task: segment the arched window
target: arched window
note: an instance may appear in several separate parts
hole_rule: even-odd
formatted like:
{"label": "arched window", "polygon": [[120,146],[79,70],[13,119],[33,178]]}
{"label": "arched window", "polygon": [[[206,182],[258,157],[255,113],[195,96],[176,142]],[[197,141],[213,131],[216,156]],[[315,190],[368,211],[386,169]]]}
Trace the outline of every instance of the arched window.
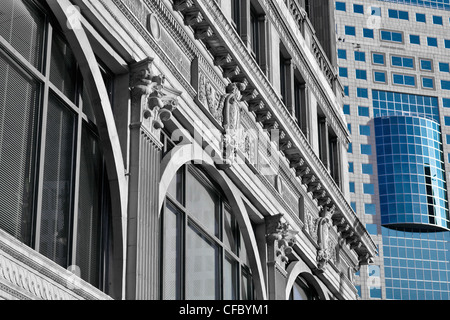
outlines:
{"label": "arched window", "polygon": [[177,172],[175,177],[169,186],[163,218],[162,239],[162,255],[163,259],[162,274],[162,296],[163,300],[174,299],[197,300],[231,300],[240,299],[244,300],[253,298],[253,283],[245,248],[235,217],[226,199],[214,182],[199,168],[190,164],[184,166]]}
{"label": "arched window", "polygon": [[291,293],[289,299],[292,300],[318,300],[318,295],[314,288],[309,285],[303,277],[299,276],[296,280],[292,288]]}
{"label": "arched window", "polygon": [[[63,267],[76,266],[81,273],[81,278],[100,288],[104,282],[101,271],[104,265],[109,221],[108,211],[109,195],[107,178],[93,110],[85,90],[74,53],[58,28],[47,8],[36,1],[28,0],[3,0],[0,11],[0,73],[2,77],[0,84],[0,228]],[[112,87],[112,77],[104,68],[103,72],[107,88]]]}

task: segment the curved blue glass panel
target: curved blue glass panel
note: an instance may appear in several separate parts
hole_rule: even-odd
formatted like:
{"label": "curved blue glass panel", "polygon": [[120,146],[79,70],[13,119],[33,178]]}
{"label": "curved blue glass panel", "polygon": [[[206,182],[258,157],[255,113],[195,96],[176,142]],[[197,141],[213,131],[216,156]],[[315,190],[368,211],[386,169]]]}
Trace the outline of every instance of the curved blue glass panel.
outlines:
{"label": "curved blue glass panel", "polygon": [[413,225],[427,228],[431,226],[450,229],[446,184],[444,166],[444,156],[442,150],[440,126],[436,121],[416,116],[387,116],[374,119],[378,171],[381,220],[381,225]]}

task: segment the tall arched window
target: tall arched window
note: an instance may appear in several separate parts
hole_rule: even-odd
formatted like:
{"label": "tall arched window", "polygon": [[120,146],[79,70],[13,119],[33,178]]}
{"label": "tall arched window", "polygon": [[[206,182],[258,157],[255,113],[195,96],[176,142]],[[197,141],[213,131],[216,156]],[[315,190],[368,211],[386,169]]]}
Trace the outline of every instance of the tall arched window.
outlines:
{"label": "tall arched window", "polygon": [[[29,0],[3,0],[0,9],[0,73],[2,77],[0,84],[0,228],[65,268],[77,265],[83,279],[100,288],[104,281],[101,270],[104,265],[109,221],[108,214],[108,184],[93,110],[85,90],[74,53],[52,19],[50,12],[41,2]],[[105,84],[111,89],[113,79],[104,68]]]}
{"label": "tall arched window", "polygon": [[166,300],[170,299],[201,300],[244,300],[253,298],[253,284],[245,247],[235,217],[226,199],[214,182],[199,168],[190,164],[182,167],[177,173],[169,187],[163,218],[162,241],[163,262],[162,271],[162,298]]}

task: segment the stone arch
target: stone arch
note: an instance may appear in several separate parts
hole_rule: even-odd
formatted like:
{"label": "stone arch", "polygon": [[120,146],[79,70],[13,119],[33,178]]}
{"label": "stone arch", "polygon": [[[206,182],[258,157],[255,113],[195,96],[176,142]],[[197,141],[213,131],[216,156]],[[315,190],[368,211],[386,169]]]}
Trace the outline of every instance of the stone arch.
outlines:
{"label": "stone arch", "polygon": [[328,300],[327,291],[326,287],[312,274],[310,269],[305,262],[301,261],[296,261],[291,263],[290,263],[287,269],[288,276],[287,277],[286,286],[285,299],[288,300],[292,289],[295,282],[298,276],[301,276],[317,293],[320,300]]}
{"label": "stone arch", "polygon": [[203,150],[192,144],[177,145],[172,151],[163,158],[161,166],[161,174],[159,196],[159,212],[161,213],[162,209],[169,185],[175,174],[182,166],[190,162],[200,164],[215,182],[220,186],[226,197],[238,222],[247,251],[253,276],[256,295],[256,299],[263,300],[267,300],[267,294],[264,275],[255,235],[245,206],[240,193],[238,189],[226,174],[216,168],[214,159]]}
{"label": "stone arch", "polygon": [[71,21],[70,13],[73,13],[73,4],[68,0],[58,0],[60,1],[47,0],[47,4],[56,17],[61,28],[75,55],[89,95],[92,103],[97,123],[98,130],[105,159],[110,186],[111,196],[112,225],[114,237],[113,242],[115,247],[121,250],[114,250],[114,256],[113,260],[119,262],[113,264],[113,276],[121,281],[115,281],[115,287],[110,294],[116,298],[123,298],[122,281],[124,277],[126,249],[125,242],[127,211],[128,186],[125,171],[125,167],[118,135],[107,91],[97,61],[96,57],[86,33],[82,27],[74,27],[70,25],[69,21]]}

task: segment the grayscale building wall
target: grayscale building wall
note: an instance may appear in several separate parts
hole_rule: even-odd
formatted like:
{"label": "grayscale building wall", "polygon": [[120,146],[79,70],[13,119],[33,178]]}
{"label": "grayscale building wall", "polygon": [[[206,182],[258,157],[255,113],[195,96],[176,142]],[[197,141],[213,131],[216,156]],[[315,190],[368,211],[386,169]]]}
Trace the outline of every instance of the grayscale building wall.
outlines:
{"label": "grayscale building wall", "polygon": [[450,38],[449,6],[441,1],[335,1],[336,32],[339,73],[346,92],[343,104],[352,140],[348,155],[351,205],[374,239],[380,252],[372,265],[362,268],[356,278],[360,296],[364,299],[427,300],[445,300],[449,298],[449,267],[450,249],[448,204],[449,132],[450,83],[449,62]]}
{"label": "grayscale building wall", "polygon": [[0,299],[127,299],[131,300],[188,299],[284,300],[289,299],[358,300],[354,272],[371,263],[376,254],[375,243],[349,204],[348,175],[345,168],[350,137],[342,110],[342,86],[337,75],[333,55],[327,56],[300,1],[157,0],[47,0],[4,0],[0,8],[0,72],[4,78],[0,84]]}

